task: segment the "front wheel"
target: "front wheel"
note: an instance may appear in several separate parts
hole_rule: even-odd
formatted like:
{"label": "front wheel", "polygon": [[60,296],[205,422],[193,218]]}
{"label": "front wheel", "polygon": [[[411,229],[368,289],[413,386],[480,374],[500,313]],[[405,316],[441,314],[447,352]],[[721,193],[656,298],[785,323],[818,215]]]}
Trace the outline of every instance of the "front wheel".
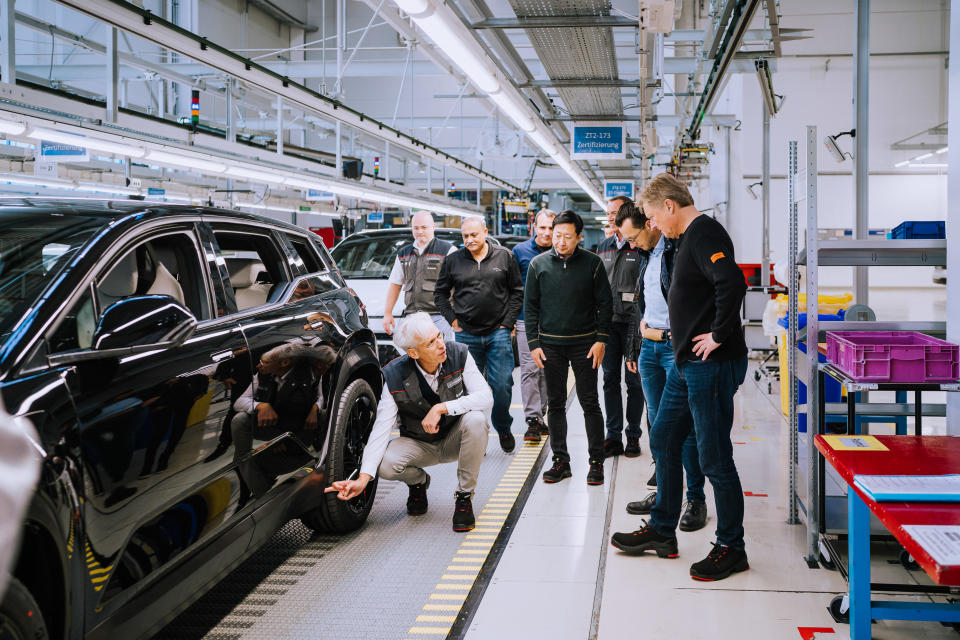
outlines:
{"label": "front wheel", "polygon": [[[360,467],[363,451],[376,418],[377,399],[369,383],[363,379],[357,379],[350,382],[342,393],[335,408],[333,431],[330,437],[330,445],[324,466],[325,476],[331,482],[348,478]],[[367,518],[375,497],[378,479],[374,478],[367,486],[365,492],[348,502],[340,500],[335,493],[326,493],[318,507],[302,515],[300,519],[307,526],[319,532],[342,534],[351,532],[361,527]]]}
{"label": "front wheel", "polygon": [[36,602],[31,594],[21,582],[11,577],[2,601],[0,605],[0,640],[46,640],[48,635],[43,617]]}

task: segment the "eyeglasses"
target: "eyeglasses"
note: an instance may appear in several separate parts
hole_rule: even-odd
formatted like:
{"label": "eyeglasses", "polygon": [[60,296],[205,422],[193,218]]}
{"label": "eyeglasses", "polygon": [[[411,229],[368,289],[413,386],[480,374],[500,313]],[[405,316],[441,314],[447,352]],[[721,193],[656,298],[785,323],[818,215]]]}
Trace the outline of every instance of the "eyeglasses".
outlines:
{"label": "eyeglasses", "polygon": [[434,338],[426,342],[420,344],[420,348],[426,349],[430,349],[434,348],[437,344],[438,340],[442,340],[442,333],[438,332]]}

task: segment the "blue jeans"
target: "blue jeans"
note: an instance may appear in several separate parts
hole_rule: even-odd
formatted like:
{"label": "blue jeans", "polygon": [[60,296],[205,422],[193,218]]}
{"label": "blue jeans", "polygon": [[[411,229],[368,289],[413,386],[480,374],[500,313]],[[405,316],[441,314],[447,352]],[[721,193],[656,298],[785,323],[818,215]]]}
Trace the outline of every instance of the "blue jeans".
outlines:
{"label": "blue jeans", "polygon": [[651,436],[651,450],[663,452],[655,459],[658,490],[656,506],[652,509],[650,524],[660,535],[673,536],[681,514],[682,496],[682,455],[684,444],[691,430],[695,433],[701,468],[713,487],[717,520],[716,538],[720,544],[737,549],[744,549],[743,528],[744,505],[742,488],[733,457],[733,448],[730,436],[734,415],[734,396],[746,374],[747,358],[744,356],[730,361],[690,360],[670,368],[658,409],[655,427]]}
{"label": "blue jeans", "polygon": [[455,332],[456,342],[466,344],[479,370],[484,376],[492,391],[494,402],[491,419],[495,430],[501,435],[509,434],[512,422],[510,411],[512,394],[514,359],[510,330],[499,328],[492,333],[484,336],[479,336],[463,331]]}
{"label": "blue jeans", "polygon": [[[650,436],[651,444],[651,452],[655,461],[663,452],[653,448],[655,443],[662,442],[655,437],[657,426],[656,419],[668,373],[674,364],[674,356],[672,342],[668,340],[661,342],[650,340],[643,340],[638,363],[638,372],[641,378],[647,409],[648,420],[651,426]],[[687,501],[704,501],[705,478],[699,463],[696,439],[692,429],[683,444],[682,464],[687,480]]]}
{"label": "blue jeans", "polygon": [[626,414],[626,436],[639,438],[642,433],[641,425],[644,403],[644,392],[639,375],[626,369],[624,362],[626,351],[628,324],[620,322],[611,323],[610,334],[602,363],[603,375],[604,406],[606,413],[606,439],[620,440],[624,427],[624,413],[621,389],[621,371],[627,387]]}

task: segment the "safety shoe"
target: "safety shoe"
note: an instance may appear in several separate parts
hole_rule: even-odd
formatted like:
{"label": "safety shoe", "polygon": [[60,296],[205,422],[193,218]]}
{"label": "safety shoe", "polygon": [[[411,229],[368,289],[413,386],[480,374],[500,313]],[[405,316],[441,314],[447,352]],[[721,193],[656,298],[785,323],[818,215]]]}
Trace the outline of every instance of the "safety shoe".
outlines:
{"label": "safety shoe", "polygon": [[572,477],[572,472],[569,462],[564,461],[554,456],[553,461],[553,466],[541,475],[545,483],[557,483],[568,477]]}
{"label": "safety shoe", "polygon": [[663,536],[658,533],[648,524],[644,521],[644,527],[631,533],[623,532],[614,533],[610,540],[613,546],[630,555],[637,555],[652,549],[660,558],[674,558],[678,556],[677,538]]}
{"label": "safety shoe", "polygon": [[427,491],[430,484],[430,476],[426,473],[426,479],[420,483],[408,486],[409,492],[407,503],[407,511],[409,515],[416,516],[422,515],[426,513],[428,508]]}
{"label": "safety shoe", "polygon": [[587,484],[592,486],[601,485],[604,483],[604,476],[603,461],[596,459],[590,459],[589,464],[589,470],[586,478]]}
{"label": "safety shoe", "polygon": [[696,531],[706,526],[707,516],[707,507],[704,501],[696,500],[691,500],[686,503],[686,508],[679,521],[678,527],[681,531],[688,532]]}
{"label": "safety shoe", "polygon": [[526,421],[528,428],[524,435],[524,442],[535,444],[539,443],[541,441],[540,426],[540,418],[527,418]]}
{"label": "safety shoe", "polygon": [[657,488],[656,470],[655,468],[651,476],[647,481],[646,486],[650,488]]}
{"label": "safety shoe", "polygon": [[474,529],[475,525],[475,518],[473,513],[471,496],[470,492],[463,492],[457,491],[455,494],[456,501],[452,524],[454,532],[465,532]]}
{"label": "safety shoe", "polygon": [[624,456],[628,458],[633,458],[641,455],[641,449],[639,443],[639,437],[632,437],[628,436],[626,448],[624,450]]}
{"label": "safety shoe", "polygon": [[619,437],[615,438],[606,439],[603,444],[603,450],[604,458],[607,458],[620,455],[624,453],[624,449],[622,441]]}
{"label": "safety shoe", "polygon": [[655,491],[648,494],[646,497],[639,501],[629,502],[626,507],[627,513],[634,515],[644,515],[649,514],[656,503],[657,495]]}
{"label": "safety shoe", "polygon": [[690,574],[693,579],[704,581],[714,581],[726,578],[735,572],[746,571],[749,567],[746,552],[741,549],[733,549],[715,542],[713,548],[706,558],[690,566]]}
{"label": "safety shoe", "polygon": [[500,446],[505,453],[510,453],[514,451],[516,444],[515,437],[511,432],[506,434],[500,434],[499,437]]}

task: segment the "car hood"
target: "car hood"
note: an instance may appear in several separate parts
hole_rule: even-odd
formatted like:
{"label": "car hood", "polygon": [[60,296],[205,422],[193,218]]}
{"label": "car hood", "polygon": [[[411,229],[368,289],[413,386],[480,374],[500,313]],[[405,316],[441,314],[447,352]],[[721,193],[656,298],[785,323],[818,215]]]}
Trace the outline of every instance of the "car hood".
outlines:
{"label": "car hood", "polygon": [[[365,306],[367,312],[370,329],[378,334],[384,333],[382,324],[387,292],[389,285],[388,279],[351,279],[346,279],[347,285],[355,291]],[[394,316],[397,317],[401,314],[404,306],[402,294],[394,309]]]}

